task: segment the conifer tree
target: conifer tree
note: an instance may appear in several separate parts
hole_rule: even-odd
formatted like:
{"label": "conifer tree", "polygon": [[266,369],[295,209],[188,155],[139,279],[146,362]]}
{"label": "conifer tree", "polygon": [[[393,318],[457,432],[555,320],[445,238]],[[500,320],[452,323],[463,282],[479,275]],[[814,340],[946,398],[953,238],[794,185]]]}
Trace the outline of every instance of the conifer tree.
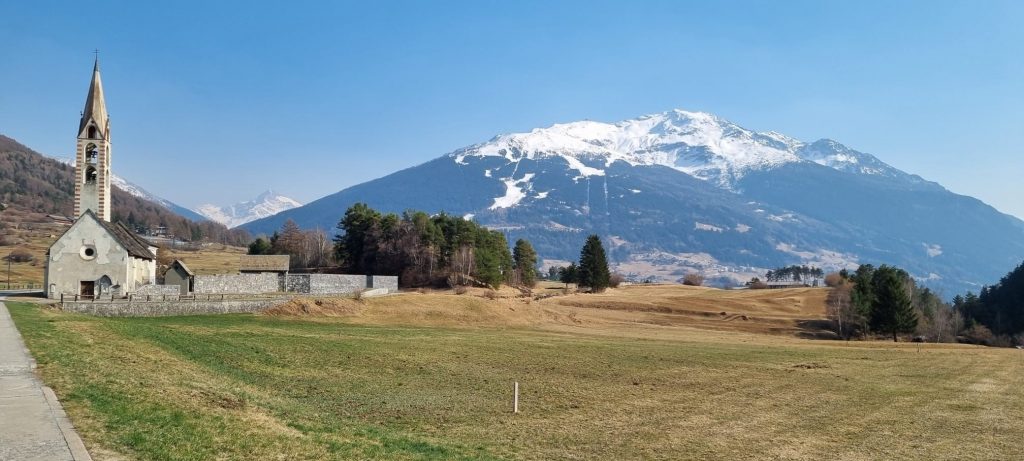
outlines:
{"label": "conifer tree", "polygon": [[870,321],[873,330],[885,333],[891,333],[893,340],[897,342],[897,334],[913,332],[918,323],[918,317],[912,306],[910,295],[907,288],[908,275],[903,271],[893,267],[882,265],[874,273],[872,278],[873,298]]}
{"label": "conifer tree", "polygon": [[513,252],[514,269],[519,279],[519,283],[527,287],[533,287],[536,282],[536,273],[537,255],[531,244],[526,239],[519,239],[516,242]]}
{"label": "conifer tree", "polygon": [[592,292],[600,292],[607,288],[610,284],[610,272],[605,251],[599,237],[595,234],[588,237],[581,251],[578,281],[579,285],[589,287]]}

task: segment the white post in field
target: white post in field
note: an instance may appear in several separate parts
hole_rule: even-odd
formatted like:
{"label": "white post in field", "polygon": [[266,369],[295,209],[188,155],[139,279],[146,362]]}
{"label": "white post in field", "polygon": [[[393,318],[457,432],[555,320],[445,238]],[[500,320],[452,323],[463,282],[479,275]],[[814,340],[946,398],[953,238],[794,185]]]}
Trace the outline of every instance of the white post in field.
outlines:
{"label": "white post in field", "polygon": [[513,407],[514,413],[518,413],[519,411],[519,383],[515,381],[514,386],[514,392]]}

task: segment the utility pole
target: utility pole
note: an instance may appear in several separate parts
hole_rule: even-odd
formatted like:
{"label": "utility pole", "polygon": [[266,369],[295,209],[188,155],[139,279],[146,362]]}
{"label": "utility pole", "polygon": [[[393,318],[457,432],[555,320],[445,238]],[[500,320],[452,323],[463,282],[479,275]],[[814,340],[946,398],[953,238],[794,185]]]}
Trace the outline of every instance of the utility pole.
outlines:
{"label": "utility pole", "polygon": [[9,254],[7,258],[8,265],[7,278],[7,284],[6,289],[10,290],[11,282],[11,270],[12,256],[12,252],[9,252]]}

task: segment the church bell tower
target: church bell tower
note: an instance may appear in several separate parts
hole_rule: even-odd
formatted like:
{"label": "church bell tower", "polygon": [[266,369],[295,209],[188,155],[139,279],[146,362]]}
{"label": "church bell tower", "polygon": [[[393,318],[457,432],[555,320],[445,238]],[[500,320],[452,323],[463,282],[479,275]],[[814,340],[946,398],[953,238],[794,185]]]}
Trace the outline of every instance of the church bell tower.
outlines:
{"label": "church bell tower", "polygon": [[110,169],[111,157],[110,124],[105,104],[97,56],[84,109],[82,113],[77,140],[75,175],[75,218],[79,217],[87,210],[91,210],[100,218],[109,222],[111,217],[111,196]]}

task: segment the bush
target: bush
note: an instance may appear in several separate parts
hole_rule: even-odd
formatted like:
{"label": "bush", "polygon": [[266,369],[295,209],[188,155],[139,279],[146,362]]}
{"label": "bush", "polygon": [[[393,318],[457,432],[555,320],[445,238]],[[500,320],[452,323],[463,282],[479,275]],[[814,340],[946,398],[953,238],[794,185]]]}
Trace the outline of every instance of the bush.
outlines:
{"label": "bush", "polygon": [[704,282],[704,276],[698,273],[689,273],[683,277],[683,284],[690,286],[701,286]]}
{"label": "bush", "polygon": [[469,289],[465,286],[459,285],[454,288],[454,293],[457,295],[463,295],[467,293]]}
{"label": "bush", "polygon": [[617,288],[625,281],[625,277],[621,274],[615,273],[610,276],[609,283],[610,288]]}
{"label": "bush", "polygon": [[0,246],[9,246],[14,245],[15,241],[13,238],[7,235],[0,235]]}
{"label": "bush", "polygon": [[4,257],[4,260],[17,263],[21,263],[30,262],[35,259],[33,255],[27,251],[22,249],[17,249],[12,251],[9,255]]}
{"label": "bush", "polygon": [[746,284],[751,289],[768,289],[768,284],[756,277]]}
{"label": "bush", "polygon": [[964,333],[964,337],[966,341],[972,344],[987,345],[993,345],[996,339],[992,332],[985,326],[980,324],[975,324]]}
{"label": "bush", "polygon": [[498,298],[498,292],[492,289],[488,289],[490,290],[485,291],[483,296],[488,299],[493,300]]}
{"label": "bush", "polygon": [[824,279],[824,282],[826,286],[834,288],[837,287],[843,283],[845,279],[837,272],[833,272],[826,275]]}

